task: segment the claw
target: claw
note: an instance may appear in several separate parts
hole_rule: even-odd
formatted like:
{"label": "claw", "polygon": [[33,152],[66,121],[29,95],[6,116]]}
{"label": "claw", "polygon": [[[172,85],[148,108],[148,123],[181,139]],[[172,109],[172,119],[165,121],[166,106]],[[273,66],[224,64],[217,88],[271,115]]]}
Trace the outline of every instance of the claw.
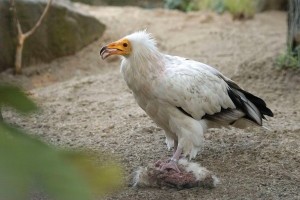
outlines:
{"label": "claw", "polygon": [[171,160],[170,162],[162,164],[160,167],[160,170],[164,171],[165,170],[169,170],[167,171],[172,170],[173,170],[177,172],[178,173],[180,173],[181,172],[179,168],[178,169],[178,165],[177,162]]}
{"label": "claw", "polygon": [[169,159],[165,161],[162,161],[160,160],[155,163],[155,168],[156,166],[159,170],[164,171],[166,170],[167,171],[173,170],[178,173],[181,173],[180,169],[178,167],[178,161],[181,155],[182,151],[182,149],[177,147],[177,148],[172,158]]}

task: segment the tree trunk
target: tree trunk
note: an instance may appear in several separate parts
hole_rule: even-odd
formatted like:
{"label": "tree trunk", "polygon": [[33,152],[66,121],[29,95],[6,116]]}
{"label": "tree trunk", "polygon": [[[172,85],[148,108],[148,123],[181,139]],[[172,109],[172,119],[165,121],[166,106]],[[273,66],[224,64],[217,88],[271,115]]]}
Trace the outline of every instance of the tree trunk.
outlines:
{"label": "tree trunk", "polygon": [[15,61],[15,73],[17,74],[21,74],[22,70],[21,72],[22,68],[21,69],[22,65],[22,55],[24,43],[24,39],[23,35],[19,35],[18,39],[18,43],[16,48]]}
{"label": "tree trunk", "polygon": [[300,11],[300,0],[289,0],[288,20],[288,36],[287,40],[288,50],[293,52],[294,53],[298,54],[298,52],[300,52]]}

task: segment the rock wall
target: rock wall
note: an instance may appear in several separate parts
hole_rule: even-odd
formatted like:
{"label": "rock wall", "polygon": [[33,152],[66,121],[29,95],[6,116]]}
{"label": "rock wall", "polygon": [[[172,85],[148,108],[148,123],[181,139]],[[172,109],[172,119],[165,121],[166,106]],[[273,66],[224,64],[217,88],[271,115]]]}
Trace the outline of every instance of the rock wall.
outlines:
{"label": "rock wall", "polygon": [[162,0],[72,0],[70,1],[77,2],[93,5],[102,5],[119,6],[137,6],[145,8],[151,8],[164,7],[164,1]]}
{"label": "rock wall", "polygon": [[[101,37],[105,29],[106,26],[93,17],[84,14],[72,8],[72,4],[67,1],[55,1],[43,21],[41,25],[34,34],[29,37],[25,42],[23,53],[23,66],[25,66],[39,62],[48,62],[59,57],[73,54],[85,46]],[[14,61],[16,41],[17,34],[11,11],[9,9],[9,0],[0,0],[0,71],[8,68],[13,67]],[[16,6],[18,15],[23,31],[24,32],[30,29],[36,22],[40,16],[46,4],[46,0],[16,0]]]}

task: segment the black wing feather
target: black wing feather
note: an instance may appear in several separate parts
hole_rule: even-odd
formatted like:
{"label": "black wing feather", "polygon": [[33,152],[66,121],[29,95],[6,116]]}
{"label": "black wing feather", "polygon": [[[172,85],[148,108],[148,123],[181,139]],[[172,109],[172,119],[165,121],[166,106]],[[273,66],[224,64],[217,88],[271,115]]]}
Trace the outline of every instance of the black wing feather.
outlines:
{"label": "black wing feather", "polygon": [[[267,106],[264,100],[246,91],[241,88],[234,82],[224,77],[219,75],[219,77],[223,79],[228,85],[228,94],[231,99],[235,105],[237,109],[226,109],[222,108],[221,111],[212,115],[207,114],[203,116],[203,119],[206,119],[218,122],[228,121],[229,124],[231,124],[241,117],[245,118],[254,122],[258,124],[258,125],[262,125],[262,119],[266,119],[264,115],[268,116],[273,117],[273,113]],[[191,114],[187,112],[181,107],[177,107],[177,109],[187,116],[193,118]],[[241,111],[245,115],[241,115]]]}
{"label": "black wing feather", "polygon": [[[225,80],[229,87],[228,88],[228,93],[231,99],[237,108],[243,110],[246,114],[245,118],[247,118],[257,123],[255,119],[252,117],[248,111],[247,106],[248,106],[252,107],[255,111],[255,107],[259,112],[261,116],[261,118],[266,119],[264,115],[266,115],[272,117],[274,116],[272,111],[268,108],[264,100],[242,89],[235,83],[231,81],[227,80]],[[244,101],[242,97],[239,93],[242,93],[248,101]]]}

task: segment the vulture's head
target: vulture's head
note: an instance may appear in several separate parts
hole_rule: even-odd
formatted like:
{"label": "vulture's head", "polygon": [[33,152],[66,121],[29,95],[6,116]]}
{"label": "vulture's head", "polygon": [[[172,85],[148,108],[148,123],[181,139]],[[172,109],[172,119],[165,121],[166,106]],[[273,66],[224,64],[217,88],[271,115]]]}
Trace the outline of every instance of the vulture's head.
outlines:
{"label": "vulture's head", "polygon": [[124,57],[127,58],[139,56],[143,56],[148,55],[157,51],[156,43],[155,39],[151,36],[151,34],[145,31],[139,31],[128,35],[121,39],[117,41],[111,43],[101,48],[100,53],[100,54],[103,60],[104,59],[112,55],[119,55]]}

